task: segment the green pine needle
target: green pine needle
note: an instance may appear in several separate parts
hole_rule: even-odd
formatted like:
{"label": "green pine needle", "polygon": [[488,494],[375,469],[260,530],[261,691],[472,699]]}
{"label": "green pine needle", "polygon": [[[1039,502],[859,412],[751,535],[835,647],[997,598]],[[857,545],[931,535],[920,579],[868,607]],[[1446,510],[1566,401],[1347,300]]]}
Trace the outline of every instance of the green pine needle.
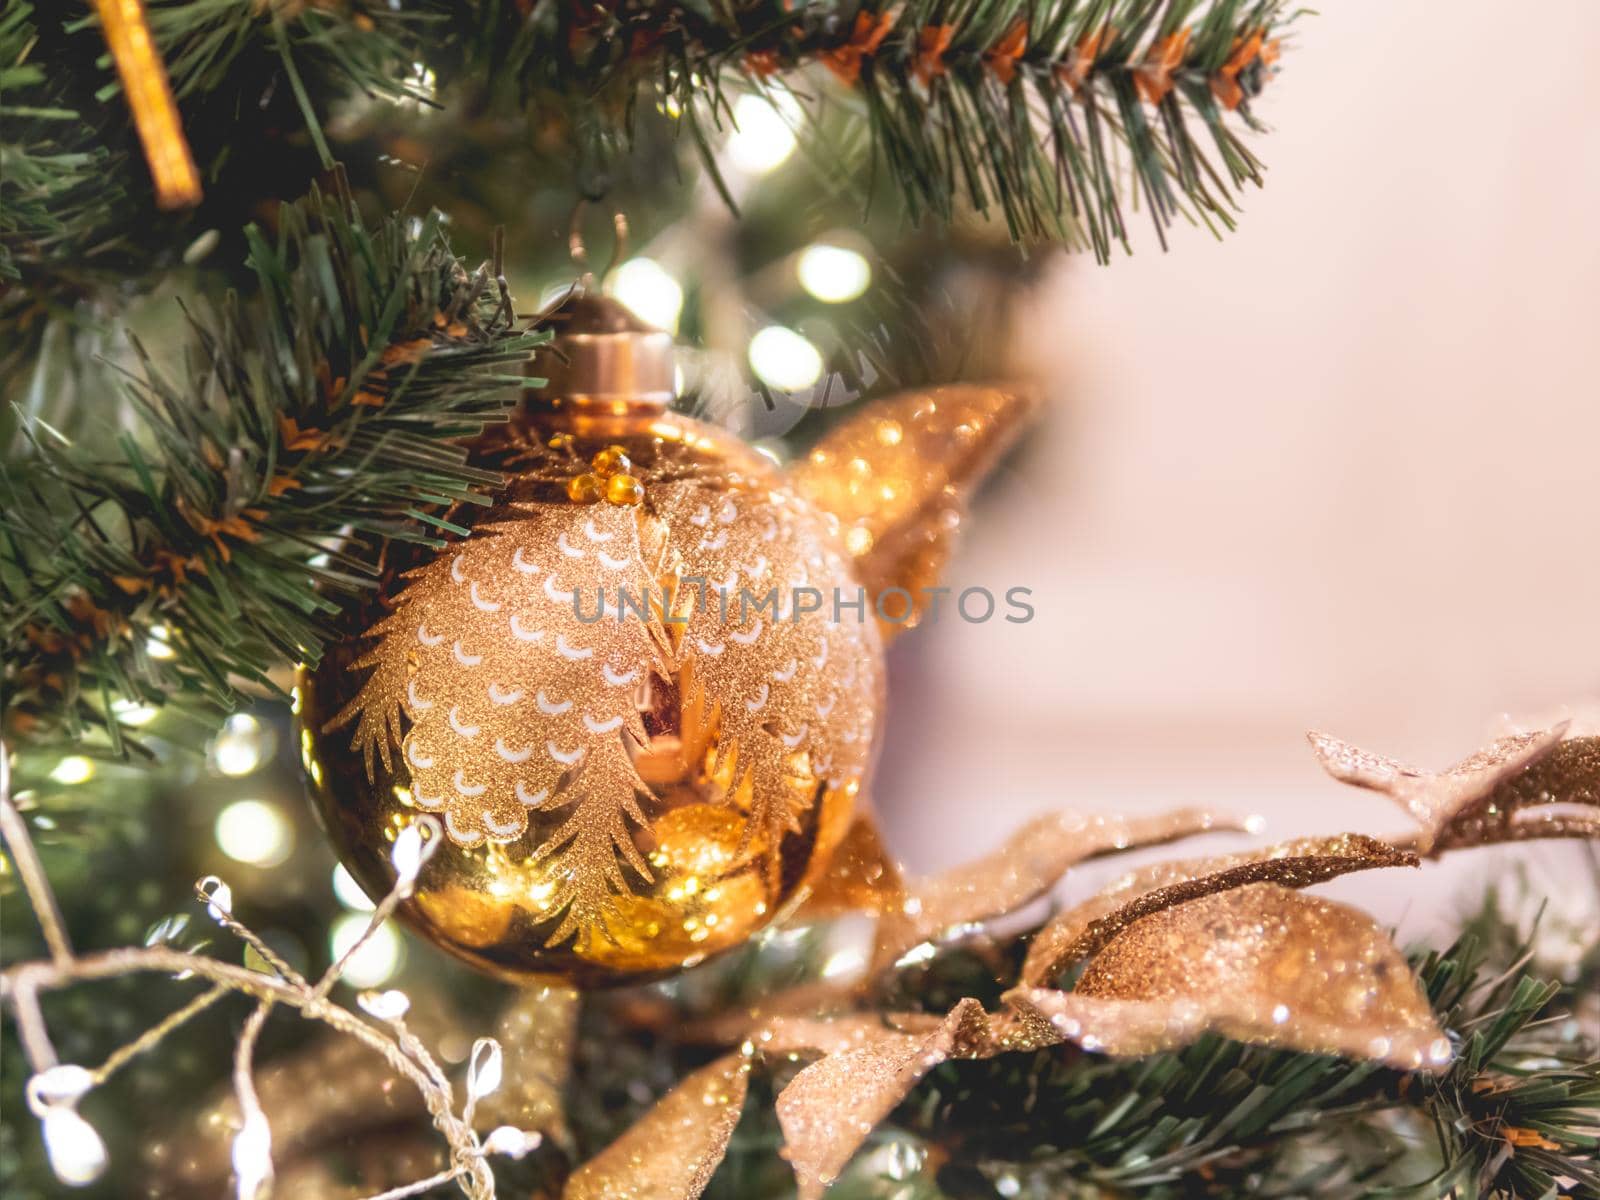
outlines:
{"label": "green pine needle", "polygon": [[281,208],[274,236],[253,227],[246,236],[259,293],[247,302],[231,295],[189,317],[189,342],[181,370],[170,378],[147,359],[126,381],[124,398],[138,418],[138,435],[121,438],[119,457],[102,462],[33,421],[22,426],[28,452],[0,464],[0,638],[4,644],[3,708],[8,736],[32,737],[110,725],[107,705],[114,697],[158,704],[180,696],[229,705],[239,685],[269,688],[268,672],[280,662],[316,662],[340,597],[373,585],[380,545],[390,537],[435,542],[448,524],[425,510],[448,503],[483,503],[499,476],[469,466],[460,441],[504,416],[530,351],[547,335],[513,330],[488,272],[469,273],[450,251],[437,219],[391,218],[369,229],[343,192]]}

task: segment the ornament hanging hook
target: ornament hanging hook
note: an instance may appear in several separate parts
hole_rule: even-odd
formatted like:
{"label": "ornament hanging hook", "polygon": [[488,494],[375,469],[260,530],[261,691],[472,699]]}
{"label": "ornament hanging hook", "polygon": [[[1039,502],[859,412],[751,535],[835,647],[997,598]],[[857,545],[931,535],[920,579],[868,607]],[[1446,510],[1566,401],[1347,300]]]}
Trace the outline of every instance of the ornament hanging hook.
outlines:
{"label": "ornament hanging hook", "polygon": [[612,221],[614,236],[612,252],[604,268],[595,276],[586,241],[583,234],[582,219],[587,208],[592,202],[586,196],[578,200],[573,209],[569,224],[567,241],[571,262],[580,269],[580,281],[584,286],[593,287],[602,284],[624,257],[629,239],[629,224],[625,214],[619,209],[612,210]]}

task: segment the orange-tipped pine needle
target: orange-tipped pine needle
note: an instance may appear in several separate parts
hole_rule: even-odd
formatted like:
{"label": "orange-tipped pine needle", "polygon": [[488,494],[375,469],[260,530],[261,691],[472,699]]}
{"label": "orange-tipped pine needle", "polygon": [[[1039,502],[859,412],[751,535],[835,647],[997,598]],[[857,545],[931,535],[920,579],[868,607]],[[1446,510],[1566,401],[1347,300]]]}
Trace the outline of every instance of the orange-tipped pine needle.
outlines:
{"label": "orange-tipped pine needle", "polygon": [[95,0],[107,44],[115,61],[152,176],[159,206],[164,209],[191,207],[201,200],[201,186],[194,161],[184,134],[163,62],[156,50],[142,0]]}

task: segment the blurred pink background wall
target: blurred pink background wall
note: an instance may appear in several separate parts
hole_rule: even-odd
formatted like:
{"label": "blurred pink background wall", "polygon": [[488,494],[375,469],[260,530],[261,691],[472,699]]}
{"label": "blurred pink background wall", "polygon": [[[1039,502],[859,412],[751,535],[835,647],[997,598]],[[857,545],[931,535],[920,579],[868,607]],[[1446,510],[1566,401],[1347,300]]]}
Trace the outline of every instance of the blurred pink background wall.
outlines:
{"label": "blurred pink background wall", "polygon": [[[1024,816],[1058,806],[1147,810],[1175,803],[1211,803],[1266,814],[1273,834],[1405,827],[1384,800],[1322,779],[1301,735],[1315,726],[1427,766],[1441,766],[1473,748],[1503,714],[1533,718],[1600,691],[1600,188],[1600,4],[1554,0],[1514,12],[1501,3],[1344,2],[1304,19],[1257,111],[1275,130],[1251,143],[1268,165],[1266,188],[1245,194],[1238,230],[1217,243],[1202,230],[1182,230],[1165,256],[1142,228],[1135,257],[1099,269],[1086,257],[1064,263],[1038,295],[1020,347],[1052,383],[1051,411],[975,515],[949,581],[958,586],[1032,586],[1039,616],[1029,625],[949,623],[908,636],[895,652],[890,736],[877,790],[893,847],[919,869],[934,869],[996,844]],[[1511,852],[1493,851],[1414,876],[1348,879],[1334,889],[1408,925],[1458,908],[1466,875],[1508,869]],[[1515,855],[1582,879],[1571,846]]]}

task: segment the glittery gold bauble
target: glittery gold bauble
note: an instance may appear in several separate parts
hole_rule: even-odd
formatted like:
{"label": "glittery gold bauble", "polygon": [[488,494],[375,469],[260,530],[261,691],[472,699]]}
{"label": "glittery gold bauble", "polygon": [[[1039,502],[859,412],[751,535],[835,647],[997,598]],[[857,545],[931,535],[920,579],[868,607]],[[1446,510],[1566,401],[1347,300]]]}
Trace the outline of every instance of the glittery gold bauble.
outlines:
{"label": "glittery gold bauble", "polygon": [[350,635],[301,680],[299,711],[304,758],[318,807],[348,869],[376,896],[393,884],[389,848],[399,830],[426,812],[440,820],[444,838],[399,913],[438,946],[500,976],[557,976],[585,986],[658,977],[739,944],[806,896],[857,813],[874,755],[882,709],[883,639],[871,602],[855,606],[867,572],[839,537],[839,520],[730,434],[666,411],[672,367],[661,343],[608,308],[581,309],[563,340],[562,377],[472,449],[474,464],[504,473],[509,483],[488,512],[447,514],[472,532],[435,553],[392,547],[378,599],[350,617]]}

